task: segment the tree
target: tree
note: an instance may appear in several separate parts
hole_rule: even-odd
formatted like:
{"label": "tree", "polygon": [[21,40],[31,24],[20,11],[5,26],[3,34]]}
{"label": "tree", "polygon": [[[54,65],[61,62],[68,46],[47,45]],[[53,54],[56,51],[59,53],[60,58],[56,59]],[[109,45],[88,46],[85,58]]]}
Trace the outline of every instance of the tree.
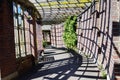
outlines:
{"label": "tree", "polygon": [[77,43],[76,45],[77,41],[77,37],[76,30],[77,24],[76,26],[77,22],[76,24],[77,20],[77,17],[75,16],[72,16],[68,17],[69,18],[65,21],[64,28],[63,39],[65,44],[68,49],[72,49],[76,47]]}

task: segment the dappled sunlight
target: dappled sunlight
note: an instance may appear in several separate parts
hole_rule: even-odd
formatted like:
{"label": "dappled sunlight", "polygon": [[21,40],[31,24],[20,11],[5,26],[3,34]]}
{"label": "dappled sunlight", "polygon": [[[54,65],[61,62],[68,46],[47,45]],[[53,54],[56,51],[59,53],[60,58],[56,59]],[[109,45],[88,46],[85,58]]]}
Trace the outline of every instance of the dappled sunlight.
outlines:
{"label": "dappled sunlight", "polygon": [[[27,80],[39,80],[37,79],[44,80],[74,80],[72,79],[77,80],[83,80],[81,79],[85,80],[83,79],[88,80],[100,80],[98,79],[102,80],[102,78],[98,69],[95,63],[92,63],[93,61],[92,57],[91,59],[84,57],[80,56],[82,55],[76,56],[75,56],[72,54],[74,56],[68,58],[62,59],[51,61],[40,63],[38,65],[36,69],[37,70],[35,74],[34,72],[33,75],[28,77]],[[71,53],[67,52],[69,53],[64,53],[65,54],[71,54]],[[75,59],[79,58],[79,61]],[[54,51],[57,52],[57,49]],[[53,55],[52,55],[52,56],[56,57]],[[64,52],[64,50],[62,51]],[[22,80],[24,80],[23,78]],[[40,66],[42,67],[39,67]]]}
{"label": "dappled sunlight", "polygon": [[3,80],[106,80],[104,79],[111,80],[120,80],[120,7],[117,5],[120,5],[120,0],[0,0],[0,58],[0,79]]}

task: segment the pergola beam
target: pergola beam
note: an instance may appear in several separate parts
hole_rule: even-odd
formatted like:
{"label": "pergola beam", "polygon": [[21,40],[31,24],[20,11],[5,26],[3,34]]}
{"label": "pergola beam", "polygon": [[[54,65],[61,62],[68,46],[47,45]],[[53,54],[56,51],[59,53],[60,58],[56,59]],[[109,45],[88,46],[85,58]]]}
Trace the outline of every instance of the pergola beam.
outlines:
{"label": "pergola beam", "polygon": [[[59,20],[60,23],[62,21],[65,20],[66,16],[73,15],[79,15],[82,11],[83,13],[83,9],[84,10],[95,1],[99,1],[97,0],[43,0],[45,1],[37,0],[28,0],[32,2],[41,15],[43,19],[43,21],[47,20],[45,21],[50,21],[57,22]],[[77,11],[76,8],[79,8]],[[55,9],[57,10],[54,10]]]}
{"label": "pergola beam", "polygon": [[[72,7],[76,6],[81,7],[86,6],[83,4],[87,3],[91,3],[93,1],[91,0],[75,0],[73,1],[61,1],[57,2],[59,1],[46,2],[40,2],[39,4],[43,7],[51,7],[49,6],[53,7],[66,6],[66,7],[71,6],[71,7],[74,6]],[[35,2],[34,4],[36,4]],[[78,1],[79,1],[79,2],[78,3]]]}

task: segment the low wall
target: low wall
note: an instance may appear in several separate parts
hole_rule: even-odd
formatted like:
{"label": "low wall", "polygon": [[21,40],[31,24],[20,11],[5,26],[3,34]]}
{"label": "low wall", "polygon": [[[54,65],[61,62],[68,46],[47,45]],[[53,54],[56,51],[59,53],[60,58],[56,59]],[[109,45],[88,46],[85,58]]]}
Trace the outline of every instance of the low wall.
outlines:
{"label": "low wall", "polygon": [[28,55],[28,56],[21,58],[17,60],[17,70],[19,75],[21,75],[25,73],[31,69],[35,64],[35,60],[33,56],[32,55]]}

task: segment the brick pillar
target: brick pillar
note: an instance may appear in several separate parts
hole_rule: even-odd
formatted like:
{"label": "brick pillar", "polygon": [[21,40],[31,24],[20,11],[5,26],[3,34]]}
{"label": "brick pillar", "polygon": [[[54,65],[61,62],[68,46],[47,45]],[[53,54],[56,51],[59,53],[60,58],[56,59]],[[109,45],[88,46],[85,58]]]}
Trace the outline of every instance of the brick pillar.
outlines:
{"label": "brick pillar", "polygon": [[43,51],[42,42],[43,38],[42,37],[42,26],[41,25],[37,23],[36,26],[36,34],[37,40],[36,38],[37,42],[37,50],[38,54],[42,49]]}
{"label": "brick pillar", "polygon": [[10,80],[9,74],[12,78],[14,74],[14,76],[18,73],[15,73],[16,69],[16,64],[15,49],[14,36],[14,32],[13,17],[13,8],[11,0],[2,0],[2,2],[0,2],[0,64],[1,72],[1,76],[3,79],[4,80],[8,80],[8,77]]}
{"label": "brick pillar", "polygon": [[34,54],[35,59],[37,59],[37,45],[36,38],[37,40],[36,31],[36,24],[35,15],[33,15],[33,30],[34,42],[34,51],[33,56]]}

